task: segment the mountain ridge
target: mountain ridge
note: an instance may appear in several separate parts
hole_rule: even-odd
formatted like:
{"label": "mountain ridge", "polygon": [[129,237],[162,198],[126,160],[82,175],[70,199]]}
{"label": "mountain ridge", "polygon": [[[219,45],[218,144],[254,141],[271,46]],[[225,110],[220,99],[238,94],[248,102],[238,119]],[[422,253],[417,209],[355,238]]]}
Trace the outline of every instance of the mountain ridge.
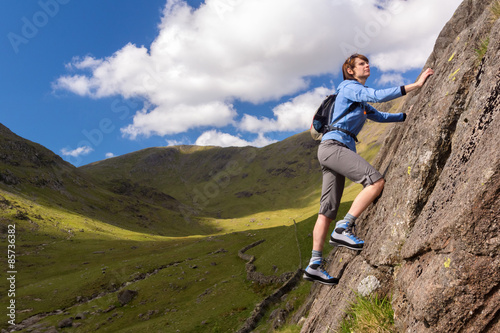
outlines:
{"label": "mountain ridge", "polygon": [[[303,188],[317,188],[318,179],[311,170],[320,170],[314,154],[317,144],[309,138],[307,133],[300,133],[281,142],[263,148],[247,147],[201,147],[191,146],[150,148],[128,154],[114,160],[105,160],[79,168],[88,174],[103,181],[116,177],[148,185],[166,193],[177,193],[176,197],[186,206],[198,211],[207,211],[208,216],[217,216],[234,217],[242,201],[256,194],[269,198],[278,197],[277,189],[266,188],[266,178],[270,176],[284,178],[290,181],[308,185]],[[234,208],[227,207],[227,202],[234,202]],[[114,165],[120,161],[120,172]],[[224,207],[223,213],[217,206]],[[204,205],[208,200],[211,205]]]}

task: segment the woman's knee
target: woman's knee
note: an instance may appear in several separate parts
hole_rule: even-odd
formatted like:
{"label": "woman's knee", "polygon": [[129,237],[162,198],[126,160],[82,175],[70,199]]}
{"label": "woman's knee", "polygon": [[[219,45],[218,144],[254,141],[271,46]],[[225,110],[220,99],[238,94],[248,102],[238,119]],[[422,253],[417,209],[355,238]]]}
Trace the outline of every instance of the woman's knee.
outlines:
{"label": "woman's knee", "polygon": [[381,193],[385,185],[385,180],[386,179],[382,178],[380,179],[373,184],[379,193]]}

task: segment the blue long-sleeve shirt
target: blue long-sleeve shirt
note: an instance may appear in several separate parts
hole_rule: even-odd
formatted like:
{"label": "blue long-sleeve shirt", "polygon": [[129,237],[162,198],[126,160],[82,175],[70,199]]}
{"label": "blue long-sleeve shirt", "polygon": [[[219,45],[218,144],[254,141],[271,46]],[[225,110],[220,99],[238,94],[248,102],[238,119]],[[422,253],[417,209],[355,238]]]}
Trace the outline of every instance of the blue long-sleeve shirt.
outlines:
{"label": "blue long-sleeve shirt", "polygon": [[[361,130],[367,118],[376,122],[403,122],[405,118],[404,112],[395,114],[380,112],[367,103],[370,102],[375,103],[388,101],[400,97],[406,93],[403,86],[377,90],[363,86],[362,84],[354,80],[345,80],[337,88],[338,94],[335,103],[331,123],[335,123],[333,126],[347,130],[357,136]],[[322,141],[331,139],[336,140],[344,144],[350,149],[356,152],[355,140],[349,135],[341,131],[333,130],[323,135]],[[342,116],[353,102],[359,102],[358,106],[346,115]]]}

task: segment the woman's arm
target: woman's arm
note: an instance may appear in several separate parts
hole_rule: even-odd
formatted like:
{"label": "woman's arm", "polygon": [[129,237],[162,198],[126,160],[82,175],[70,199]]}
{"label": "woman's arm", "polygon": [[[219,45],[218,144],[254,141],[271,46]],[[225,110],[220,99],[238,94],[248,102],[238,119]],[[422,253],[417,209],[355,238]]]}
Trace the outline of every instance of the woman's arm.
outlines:
{"label": "woman's arm", "polygon": [[385,102],[402,96],[409,92],[410,92],[423,86],[429,76],[434,74],[433,69],[427,68],[422,74],[414,83],[403,86],[376,90],[372,88],[367,87],[356,81],[346,85],[343,90],[346,98],[352,101],[359,102],[369,102],[374,103]]}
{"label": "woman's arm", "polygon": [[405,120],[406,118],[406,114],[404,113],[391,113],[381,112],[376,109],[372,106],[368,104],[366,104],[365,111],[367,115],[367,118],[373,121],[382,123],[393,122],[401,122]]}
{"label": "woman's arm", "polygon": [[404,94],[404,86],[382,89],[375,89],[363,86],[362,84],[356,82],[345,86],[343,90],[344,95],[348,100],[358,102],[364,102],[377,103],[384,102],[400,97]]}

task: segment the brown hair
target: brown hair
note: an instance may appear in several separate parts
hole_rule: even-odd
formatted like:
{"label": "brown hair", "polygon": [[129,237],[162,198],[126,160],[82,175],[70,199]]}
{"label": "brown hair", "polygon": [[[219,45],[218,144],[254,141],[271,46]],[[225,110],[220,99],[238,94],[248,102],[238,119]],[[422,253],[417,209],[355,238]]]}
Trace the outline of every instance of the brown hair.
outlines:
{"label": "brown hair", "polygon": [[369,61],[367,57],[363,55],[355,53],[356,54],[351,55],[344,63],[342,67],[343,77],[344,80],[356,80],[353,75],[348,73],[347,69],[349,68],[353,70],[355,63],[355,59],[358,58],[369,63]]}

